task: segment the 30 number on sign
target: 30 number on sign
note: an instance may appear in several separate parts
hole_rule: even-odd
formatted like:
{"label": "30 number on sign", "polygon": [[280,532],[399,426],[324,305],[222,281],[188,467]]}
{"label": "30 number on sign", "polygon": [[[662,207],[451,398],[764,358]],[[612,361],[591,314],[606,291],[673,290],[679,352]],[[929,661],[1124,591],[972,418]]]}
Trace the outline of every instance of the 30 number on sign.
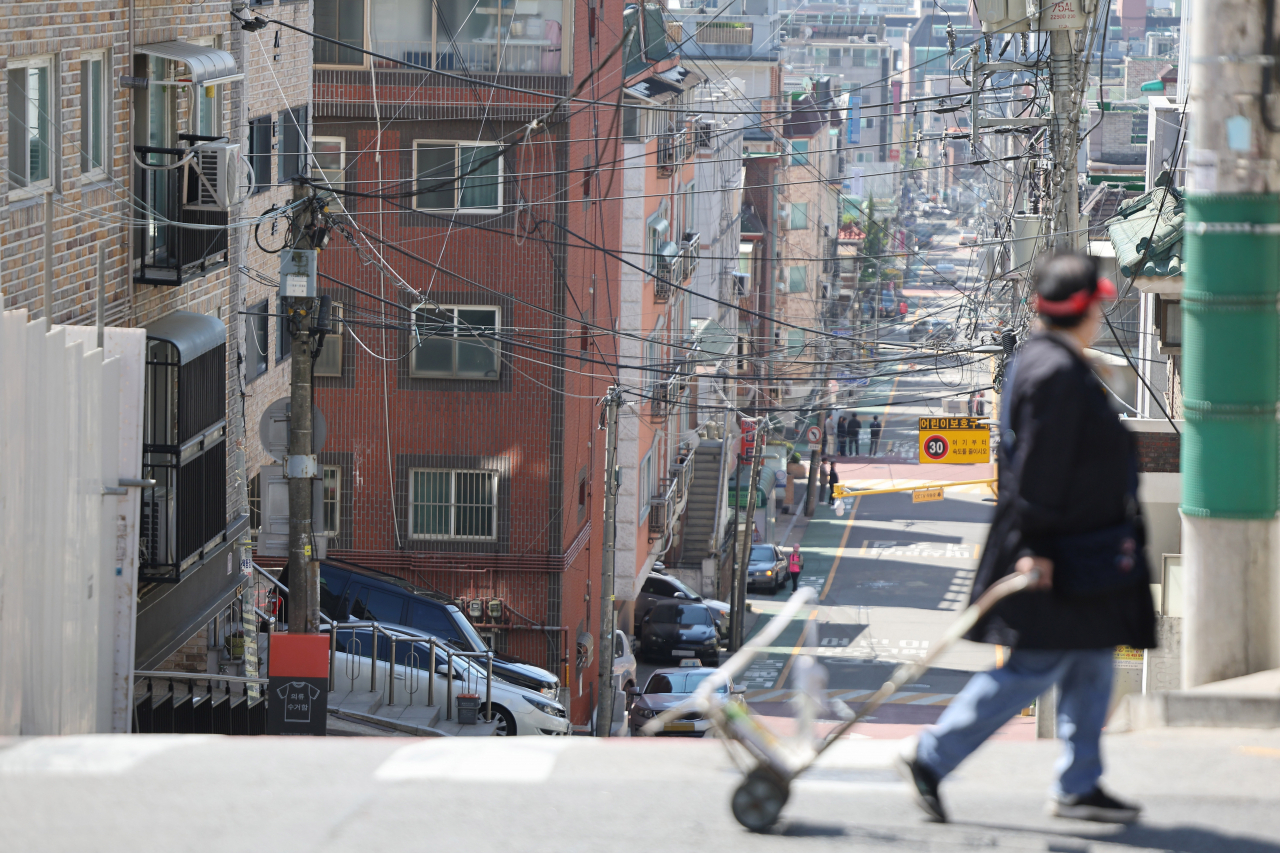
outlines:
{"label": "30 number on sign", "polygon": [[935,461],[939,461],[945,458],[950,448],[950,444],[944,436],[934,434],[926,438],[922,446],[924,454],[930,459]]}

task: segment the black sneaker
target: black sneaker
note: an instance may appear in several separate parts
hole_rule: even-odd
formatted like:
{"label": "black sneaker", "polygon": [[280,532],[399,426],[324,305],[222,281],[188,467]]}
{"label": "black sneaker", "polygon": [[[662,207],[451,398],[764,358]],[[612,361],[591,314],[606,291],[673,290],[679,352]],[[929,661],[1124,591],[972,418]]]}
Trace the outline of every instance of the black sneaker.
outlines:
{"label": "black sneaker", "polygon": [[1139,806],[1124,803],[1109,795],[1098,786],[1091,791],[1082,795],[1056,797],[1051,801],[1049,810],[1052,815],[1059,817],[1110,823],[1130,823],[1138,818],[1141,810]]}
{"label": "black sneaker", "polygon": [[896,759],[895,763],[899,772],[912,788],[913,797],[917,805],[933,821],[943,823],[947,822],[947,816],[938,791],[940,781],[934,772],[920,763],[917,758],[915,744],[910,744]]}

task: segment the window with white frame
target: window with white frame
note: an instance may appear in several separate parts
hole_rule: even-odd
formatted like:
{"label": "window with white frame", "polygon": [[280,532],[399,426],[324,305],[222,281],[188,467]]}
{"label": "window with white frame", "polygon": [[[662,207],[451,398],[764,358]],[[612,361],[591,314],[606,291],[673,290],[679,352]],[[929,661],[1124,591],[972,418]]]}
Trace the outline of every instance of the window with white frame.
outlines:
{"label": "window with white frame", "polygon": [[315,137],[313,141],[313,176],[321,186],[341,187],[345,182],[345,137]]}
{"label": "window with white frame", "polygon": [[9,180],[14,186],[26,188],[35,187],[50,181],[53,174],[55,125],[53,103],[53,75],[51,57],[10,61],[7,69],[9,132]]}
{"label": "window with white frame", "polygon": [[325,335],[322,348],[319,355],[315,359],[313,365],[313,375],[337,377],[342,375],[343,343],[343,307],[342,303],[334,302],[331,307],[330,320],[331,330]]}
{"label": "window with white frame", "polygon": [[341,468],[337,466],[326,466],[322,468],[323,520],[325,534],[330,537],[337,537],[340,532],[341,483]]}
{"label": "window with white frame", "polygon": [[446,539],[489,540],[496,539],[496,524],[498,472],[481,471],[427,469],[410,469],[409,508],[410,536],[417,539]]}
{"label": "window with white frame", "polygon": [[652,450],[644,457],[639,469],[639,484],[640,489],[639,502],[639,520],[643,521],[650,512],[649,500],[654,494],[653,483],[653,455]]}
{"label": "window with white frame", "polygon": [[646,223],[646,267],[651,274],[656,272],[658,257],[666,243],[671,241],[668,203],[664,199],[656,213],[649,217]]}
{"label": "window with white frame", "polygon": [[85,174],[100,173],[106,170],[111,148],[109,136],[110,122],[109,71],[104,53],[83,53],[80,64],[81,108],[81,172]]}
{"label": "window with white frame", "polygon": [[790,213],[788,227],[792,230],[802,230],[809,228],[809,221],[808,210],[809,206],[807,202],[792,202],[789,206]]}
{"label": "window with white frame", "polygon": [[499,212],[503,203],[503,167],[502,146],[461,142],[415,140],[414,165],[416,183],[415,208],[427,210],[455,210],[473,212]]}
{"label": "window with white frame", "polygon": [[480,306],[436,306],[423,303],[415,307],[413,351],[410,363],[410,374],[416,377],[495,380],[500,377],[500,346],[496,336],[501,327],[500,308]]}

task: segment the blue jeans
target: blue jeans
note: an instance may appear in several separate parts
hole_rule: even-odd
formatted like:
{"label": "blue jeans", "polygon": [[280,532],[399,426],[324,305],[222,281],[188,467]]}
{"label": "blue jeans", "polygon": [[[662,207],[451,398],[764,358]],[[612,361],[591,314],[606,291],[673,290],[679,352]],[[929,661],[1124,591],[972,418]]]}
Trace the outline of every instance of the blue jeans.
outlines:
{"label": "blue jeans", "polygon": [[921,733],[916,759],[943,779],[1007,721],[1055,684],[1059,685],[1057,731],[1065,746],[1056,767],[1057,779],[1053,792],[1057,796],[1086,794],[1095,787],[1102,773],[1100,737],[1107,713],[1113,678],[1113,649],[1065,650],[1015,650],[1004,667],[976,674],[941,715],[936,725]]}

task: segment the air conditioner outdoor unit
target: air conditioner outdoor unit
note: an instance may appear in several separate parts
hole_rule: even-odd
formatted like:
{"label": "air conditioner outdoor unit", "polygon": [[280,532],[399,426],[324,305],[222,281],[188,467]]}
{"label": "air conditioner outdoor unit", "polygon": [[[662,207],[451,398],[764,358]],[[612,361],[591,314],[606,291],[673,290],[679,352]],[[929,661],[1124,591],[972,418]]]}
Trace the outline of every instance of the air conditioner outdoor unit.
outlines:
{"label": "air conditioner outdoor unit", "polygon": [[236,177],[236,167],[240,146],[236,143],[215,142],[201,144],[194,149],[194,157],[184,170],[184,208],[191,210],[228,210],[231,205],[239,201],[239,189]]}

